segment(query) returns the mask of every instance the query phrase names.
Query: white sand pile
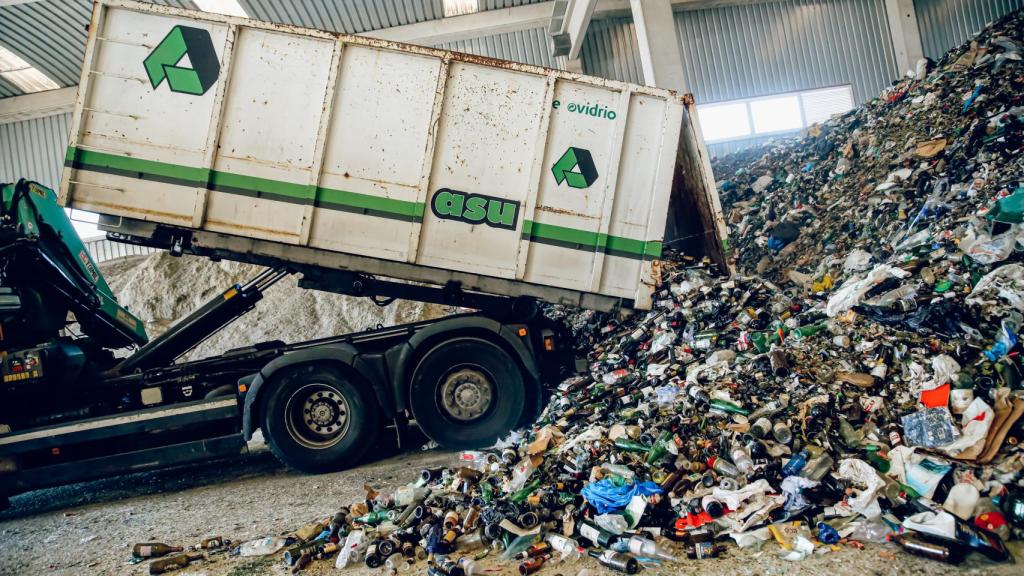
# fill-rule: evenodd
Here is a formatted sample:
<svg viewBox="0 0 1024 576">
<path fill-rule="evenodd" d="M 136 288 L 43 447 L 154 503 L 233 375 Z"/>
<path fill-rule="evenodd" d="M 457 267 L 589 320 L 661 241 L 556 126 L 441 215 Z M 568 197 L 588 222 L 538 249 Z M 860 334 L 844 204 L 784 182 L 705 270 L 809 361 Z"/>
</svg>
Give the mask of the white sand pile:
<svg viewBox="0 0 1024 576">
<path fill-rule="evenodd" d="M 269 289 L 254 309 L 203 343 L 188 355 L 189 359 L 207 357 L 235 348 L 272 340 L 281 340 L 288 343 L 319 338 L 372 328 L 381 325 L 387 326 L 444 316 L 447 309 L 443 306 L 399 300 L 385 307 L 379 307 L 369 300 L 298 288 L 298 276 L 293 274 Z M 157 336 L 174 323 L 235 283 L 244 284 L 259 273 L 261 267 L 233 262 L 216 262 L 192 256 L 172 257 L 165 251 L 147 256 L 107 262 L 100 266 L 119 302 L 145 322 L 150 338 Z"/>
</svg>

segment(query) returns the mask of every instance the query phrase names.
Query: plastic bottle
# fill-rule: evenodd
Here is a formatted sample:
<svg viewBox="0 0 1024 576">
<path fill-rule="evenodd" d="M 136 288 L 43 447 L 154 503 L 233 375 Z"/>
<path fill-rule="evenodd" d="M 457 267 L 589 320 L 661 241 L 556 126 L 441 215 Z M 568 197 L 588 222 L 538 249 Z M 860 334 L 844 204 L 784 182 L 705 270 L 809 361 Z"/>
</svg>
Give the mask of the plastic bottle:
<svg viewBox="0 0 1024 576">
<path fill-rule="evenodd" d="M 604 470 L 612 474 L 617 475 L 625 479 L 627 483 L 631 483 L 635 478 L 635 474 L 629 467 L 618 464 L 603 463 L 601 467 Z"/>
<path fill-rule="evenodd" d="M 732 449 L 730 456 L 737 469 L 743 474 L 750 474 L 754 468 L 754 463 L 748 451 L 743 446 L 736 444 Z"/>
<path fill-rule="evenodd" d="M 238 555 L 246 557 L 251 556 L 262 556 L 272 554 L 280 550 L 290 543 L 290 539 L 286 537 L 277 536 L 257 539 L 246 542 L 240 545 L 238 549 Z"/>
<path fill-rule="evenodd" d="M 782 473 L 783 477 L 786 477 L 798 475 L 805 466 L 810 453 L 805 449 L 792 456 L 782 468 Z"/>
<path fill-rule="evenodd" d="M 620 514 L 602 514 L 595 517 L 594 522 L 603 529 L 615 535 L 621 534 L 629 529 L 629 525 L 625 517 Z"/>
<path fill-rule="evenodd" d="M 361 530 L 355 530 L 346 537 L 344 544 L 340 550 L 335 565 L 336 568 L 345 568 L 351 562 L 353 563 L 358 561 L 366 545 L 365 540 L 365 533 Z"/>
<path fill-rule="evenodd" d="M 466 576 L 476 576 L 479 572 L 479 570 L 476 561 L 472 558 L 463 556 L 458 559 L 458 564 L 463 570 Z"/>
<path fill-rule="evenodd" d="M 480 451 L 464 451 L 459 454 L 459 465 L 467 467 L 482 472 L 493 472 L 499 469 L 500 465 L 500 461 L 498 456 L 494 454 Z"/>
</svg>

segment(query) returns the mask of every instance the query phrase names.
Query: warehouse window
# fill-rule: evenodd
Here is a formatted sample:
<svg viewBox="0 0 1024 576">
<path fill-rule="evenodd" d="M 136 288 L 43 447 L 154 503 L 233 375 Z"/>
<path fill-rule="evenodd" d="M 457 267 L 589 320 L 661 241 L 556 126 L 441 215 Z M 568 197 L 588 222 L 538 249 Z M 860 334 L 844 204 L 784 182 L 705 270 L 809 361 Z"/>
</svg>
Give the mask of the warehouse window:
<svg viewBox="0 0 1024 576">
<path fill-rule="evenodd" d="M 14 53 L 0 45 L 0 76 L 24 92 L 29 93 L 55 89 L 60 87 L 57 83 Z"/>
<path fill-rule="evenodd" d="M 223 14 L 231 16 L 248 17 L 248 15 L 237 0 L 194 0 L 197 7 L 201 10 L 207 12 Z"/>
<path fill-rule="evenodd" d="M 479 7 L 478 0 L 443 0 L 443 9 L 445 17 L 450 17 L 474 13 L 478 11 Z"/>
<path fill-rule="evenodd" d="M 713 103 L 697 106 L 704 138 L 707 142 L 712 143 L 765 135 L 780 134 L 796 131 L 827 119 L 833 115 L 846 112 L 854 107 L 852 86 L 841 86 L 754 98 Z"/>
</svg>

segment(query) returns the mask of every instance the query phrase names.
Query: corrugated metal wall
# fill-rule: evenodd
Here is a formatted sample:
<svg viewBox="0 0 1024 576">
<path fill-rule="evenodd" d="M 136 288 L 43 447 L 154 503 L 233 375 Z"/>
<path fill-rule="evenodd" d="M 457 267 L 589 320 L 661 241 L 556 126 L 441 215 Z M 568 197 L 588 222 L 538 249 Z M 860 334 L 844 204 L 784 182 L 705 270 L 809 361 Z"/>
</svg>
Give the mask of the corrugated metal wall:
<svg viewBox="0 0 1024 576">
<path fill-rule="evenodd" d="M 48 187 L 55 188 L 59 186 L 62 169 L 70 131 L 71 114 L 67 113 L 20 122 L 0 124 L 0 182 L 12 182 L 22 177 L 40 182 Z"/>
<path fill-rule="evenodd" d="M 644 80 L 634 24 L 631 17 L 592 20 L 581 48 L 580 57 L 584 72 L 588 74 L 613 79 L 643 84 Z"/>
<path fill-rule="evenodd" d="M 550 55 L 547 32 L 543 27 L 528 30 L 502 34 L 479 38 L 439 44 L 435 47 L 482 56 L 497 58 L 552 68 L 563 69 L 561 63 Z"/>
<path fill-rule="evenodd" d="M 508 8 L 542 2 L 547 0 L 482 0 L 481 4 L 482 10 L 488 10 Z"/>
<path fill-rule="evenodd" d="M 990 22 L 1012 11 L 1024 8 L 1024 0 L 914 0 L 915 7 L 925 55 L 938 61 L 950 48 L 960 45 Z"/>
<path fill-rule="evenodd" d="M 874 97 L 898 75 L 883 0 L 778 0 L 769 2 L 675 12 L 675 21 L 682 50 L 685 82 L 699 104 L 845 84 L 852 84 L 856 102 L 861 103 Z M 634 24 L 630 17 L 594 20 L 580 52 L 585 73 L 621 80 L 644 83 Z M 711 153 L 720 154 L 767 140 L 763 137 L 709 146 Z"/>
<path fill-rule="evenodd" d="M 442 18 L 444 13 L 442 0 L 352 0 L 336 1 L 310 0 L 240 0 L 239 3 L 249 16 L 255 19 L 334 31 L 357 33 Z"/>
<path fill-rule="evenodd" d="M 675 20 L 683 54 L 685 81 L 699 102 L 712 102 L 852 83 L 857 103 L 871 99 L 898 75 L 883 0 L 778 0 L 770 2 L 675 12 Z M 584 72 L 600 76 L 635 82 L 643 81 L 634 25 L 630 17 L 594 20 L 582 48 Z"/>
<path fill-rule="evenodd" d="M 883 0 L 786 0 L 680 12 L 676 14 L 677 29 L 682 48 L 686 83 L 699 102 L 711 102 L 852 83 L 855 100 L 859 103 L 873 98 L 898 75 Z"/>
</svg>

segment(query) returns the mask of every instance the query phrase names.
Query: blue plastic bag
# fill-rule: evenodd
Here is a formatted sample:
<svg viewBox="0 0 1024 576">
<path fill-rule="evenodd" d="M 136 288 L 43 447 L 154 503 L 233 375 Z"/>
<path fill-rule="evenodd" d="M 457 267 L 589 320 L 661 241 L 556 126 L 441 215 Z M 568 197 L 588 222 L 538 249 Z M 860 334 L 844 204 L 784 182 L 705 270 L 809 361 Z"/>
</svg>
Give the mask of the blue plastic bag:
<svg viewBox="0 0 1024 576">
<path fill-rule="evenodd" d="M 582 489 L 581 493 L 596 510 L 598 514 L 602 514 L 623 509 L 627 506 L 633 496 L 639 494 L 645 496 L 662 493 L 663 491 L 658 485 L 651 481 L 622 485 L 617 485 L 607 478 L 587 485 Z"/>
</svg>

